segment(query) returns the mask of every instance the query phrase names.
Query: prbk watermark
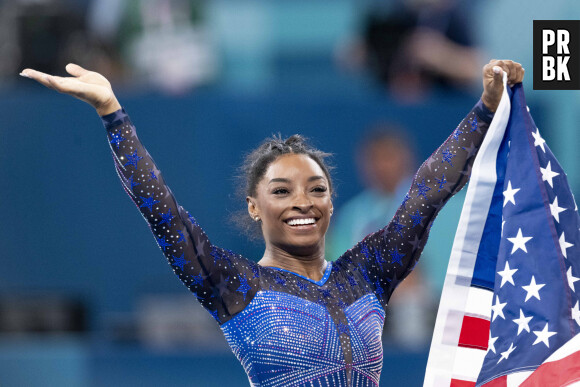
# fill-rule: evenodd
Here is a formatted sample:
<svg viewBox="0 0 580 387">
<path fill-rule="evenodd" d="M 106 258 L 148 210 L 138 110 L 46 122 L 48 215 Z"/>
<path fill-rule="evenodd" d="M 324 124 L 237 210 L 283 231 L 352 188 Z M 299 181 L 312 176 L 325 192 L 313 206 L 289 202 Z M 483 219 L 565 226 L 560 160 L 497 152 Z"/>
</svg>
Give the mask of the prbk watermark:
<svg viewBox="0 0 580 387">
<path fill-rule="evenodd" d="M 533 88 L 537 90 L 580 90 L 580 20 L 533 20 L 533 27 Z"/>
</svg>

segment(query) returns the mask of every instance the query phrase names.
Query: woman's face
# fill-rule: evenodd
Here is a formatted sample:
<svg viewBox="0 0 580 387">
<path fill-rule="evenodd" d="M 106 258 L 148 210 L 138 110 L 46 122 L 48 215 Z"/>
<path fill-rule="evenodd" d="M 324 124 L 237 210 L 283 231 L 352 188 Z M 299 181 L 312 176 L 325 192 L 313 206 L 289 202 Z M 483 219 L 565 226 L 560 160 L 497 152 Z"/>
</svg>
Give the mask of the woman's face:
<svg viewBox="0 0 580 387">
<path fill-rule="evenodd" d="M 262 223 L 262 230 L 266 243 L 283 250 L 293 255 L 307 255 L 312 254 L 324 248 L 324 237 L 328 227 L 331 214 L 333 210 L 329 183 L 323 171 L 317 163 L 307 155 L 299 154 L 287 154 L 281 156 L 271 163 L 256 188 L 256 197 L 248 197 L 248 209 L 252 217 L 259 216 Z"/>
</svg>

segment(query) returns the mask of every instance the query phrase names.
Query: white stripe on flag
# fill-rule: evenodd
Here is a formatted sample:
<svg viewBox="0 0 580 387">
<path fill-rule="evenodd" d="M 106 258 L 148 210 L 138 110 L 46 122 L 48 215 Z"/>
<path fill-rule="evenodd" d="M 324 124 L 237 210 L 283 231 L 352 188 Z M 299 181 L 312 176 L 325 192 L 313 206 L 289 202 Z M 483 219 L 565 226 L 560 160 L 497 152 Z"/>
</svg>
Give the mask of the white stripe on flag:
<svg viewBox="0 0 580 387">
<path fill-rule="evenodd" d="M 432 339 L 431 347 L 423 386 L 450 386 L 456 361 L 461 362 L 460 349 L 457 345 L 468 298 L 476 257 L 497 179 L 496 172 L 496 158 L 509 118 L 511 108 L 506 83 L 507 77 L 504 72 L 504 90 L 500 103 L 474 162 L 464 205 L 456 233 Z M 468 380 L 476 379 L 483 361 L 483 357 L 476 366 L 477 372 L 473 375 L 466 375 Z"/>
<path fill-rule="evenodd" d="M 533 371 L 524 371 L 522 372 L 518 372 L 512 373 L 507 375 L 507 384 L 506 382 L 507 387 L 518 387 L 528 376 L 532 374 Z"/>
<path fill-rule="evenodd" d="M 455 360 L 453 367 L 453 376 L 455 379 L 470 380 L 476 381 L 477 377 L 478 376 L 485 356 L 487 351 L 479 349 L 458 347 L 457 350 Z"/>
<path fill-rule="evenodd" d="M 470 287 L 468 292 L 468 296 L 465 311 L 466 315 L 481 317 L 485 318 L 490 321 L 491 317 L 491 309 L 493 298 L 493 291 L 477 287 Z"/>
</svg>

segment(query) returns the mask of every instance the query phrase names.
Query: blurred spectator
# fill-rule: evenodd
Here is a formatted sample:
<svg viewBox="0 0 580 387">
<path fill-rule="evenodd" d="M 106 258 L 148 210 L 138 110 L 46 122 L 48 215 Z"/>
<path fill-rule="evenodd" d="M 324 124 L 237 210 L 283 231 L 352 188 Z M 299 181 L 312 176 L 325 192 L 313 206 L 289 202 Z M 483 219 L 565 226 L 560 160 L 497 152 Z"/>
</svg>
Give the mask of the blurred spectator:
<svg viewBox="0 0 580 387">
<path fill-rule="evenodd" d="M 370 233 L 383 228 L 395 213 L 410 186 L 416 164 L 413 147 L 401 128 L 391 125 L 379 125 L 362 142 L 358 148 L 356 158 L 366 189 L 337 210 L 327 237 L 327 257 L 335 259 Z M 417 269 L 399 286 L 390 301 L 385 324 L 385 339 L 394 341 L 406 347 L 420 347 L 427 344 L 431 334 L 434 306 L 423 272 Z M 427 250 L 423 255 L 430 255 Z"/>
<path fill-rule="evenodd" d="M 94 0 L 90 9 L 89 24 L 95 36 L 119 48 L 122 62 L 126 65 L 126 75 L 135 80 L 155 87 L 169 93 L 183 93 L 200 84 L 206 83 L 215 77 L 217 65 L 217 58 L 211 38 L 203 19 L 204 0 Z"/>
<path fill-rule="evenodd" d="M 349 44 L 339 58 L 348 67 L 367 67 L 380 82 L 401 99 L 408 101 L 417 101 L 433 86 L 448 88 L 465 88 L 471 86 L 480 79 L 480 53 L 473 38 L 470 11 L 472 3 L 460 0 L 398 0 L 393 2 L 372 1 L 364 13 L 360 35 L 353 44 Z"/>
<path fill-rule="evenodd" d="M 52 74 L 63 74 L 65 65 L 72 62 L 106 75 L 108 79 L 115 83 L 128 81 L 134 84 L 146 84 L 170 93 L 183 93 L 214 78 L 217 67 L 217 56 L 203 18 L 204 0 L 15 0 L 0 2 L 0 84 L 14 78 L 22 68 L 28 67 Z"/>
<path fill-rule="evenodd" d="M 63 66 L 73 60 L 82 62 L 80 55 L 89 55 L 91 51 L 85 31 L 84 16 L 87 2 L 60 0 L 15 0 L 0 2 L 0 68 L 0 79 L 4 81 L 10 77 L 15 78 L 21 68 L 30 67 L 51 73 L 62 73 Z"/>
<path fill-rule="evenodd" d="M 410 186 L 415 165 L 415 156 L 409 142 L 400 128 L 391 124 L 379 124 L 362 141 L 356 151 L 356 160 L 361 178 L 366 189 L 345 204 L 337 213 L 333 220 L 332 231 L 328 236 L 329 243 L 327 248 L 328 256 L 335 259 L 367 235 L 383 227 L 391 219 Z"/>
</svg>

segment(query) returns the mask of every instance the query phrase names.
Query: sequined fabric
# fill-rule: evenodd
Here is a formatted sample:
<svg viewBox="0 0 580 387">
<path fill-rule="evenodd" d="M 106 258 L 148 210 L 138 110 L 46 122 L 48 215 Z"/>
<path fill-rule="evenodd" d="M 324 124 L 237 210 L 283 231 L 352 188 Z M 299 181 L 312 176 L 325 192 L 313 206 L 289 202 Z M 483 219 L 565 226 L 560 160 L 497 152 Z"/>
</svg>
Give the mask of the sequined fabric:
<svg viewBox="0 0 580 387">
<path fill-rule="evenodd" d="M 177 203 L 154 162 L 139 140 L 134 127 L 125 111 L 121 110 L 103 117 L 117 172 L 124 188 L 150 226 L 156 241 L 174 272 L 221 327 L 229 344 L 247 372 L 251 384 L 255 386 L 378 386 L 382 364 L 381 334 L 387 303 L 395 288 L 413 269 L 426 242 L 431 224 L 443 204 L 467 182 L 472 163 L 491 120 L 491 114 L 480 101 L 445 142 L 419 169 L 407 194 L 392 220 L 382 229 L 370 235 L 346 252 L 334 263 L 328 262 L 323 278 L 318 282 L 285 270 L 262 266 L 230 251 L 213 245 L 196 220 Z"/>
</svg>

